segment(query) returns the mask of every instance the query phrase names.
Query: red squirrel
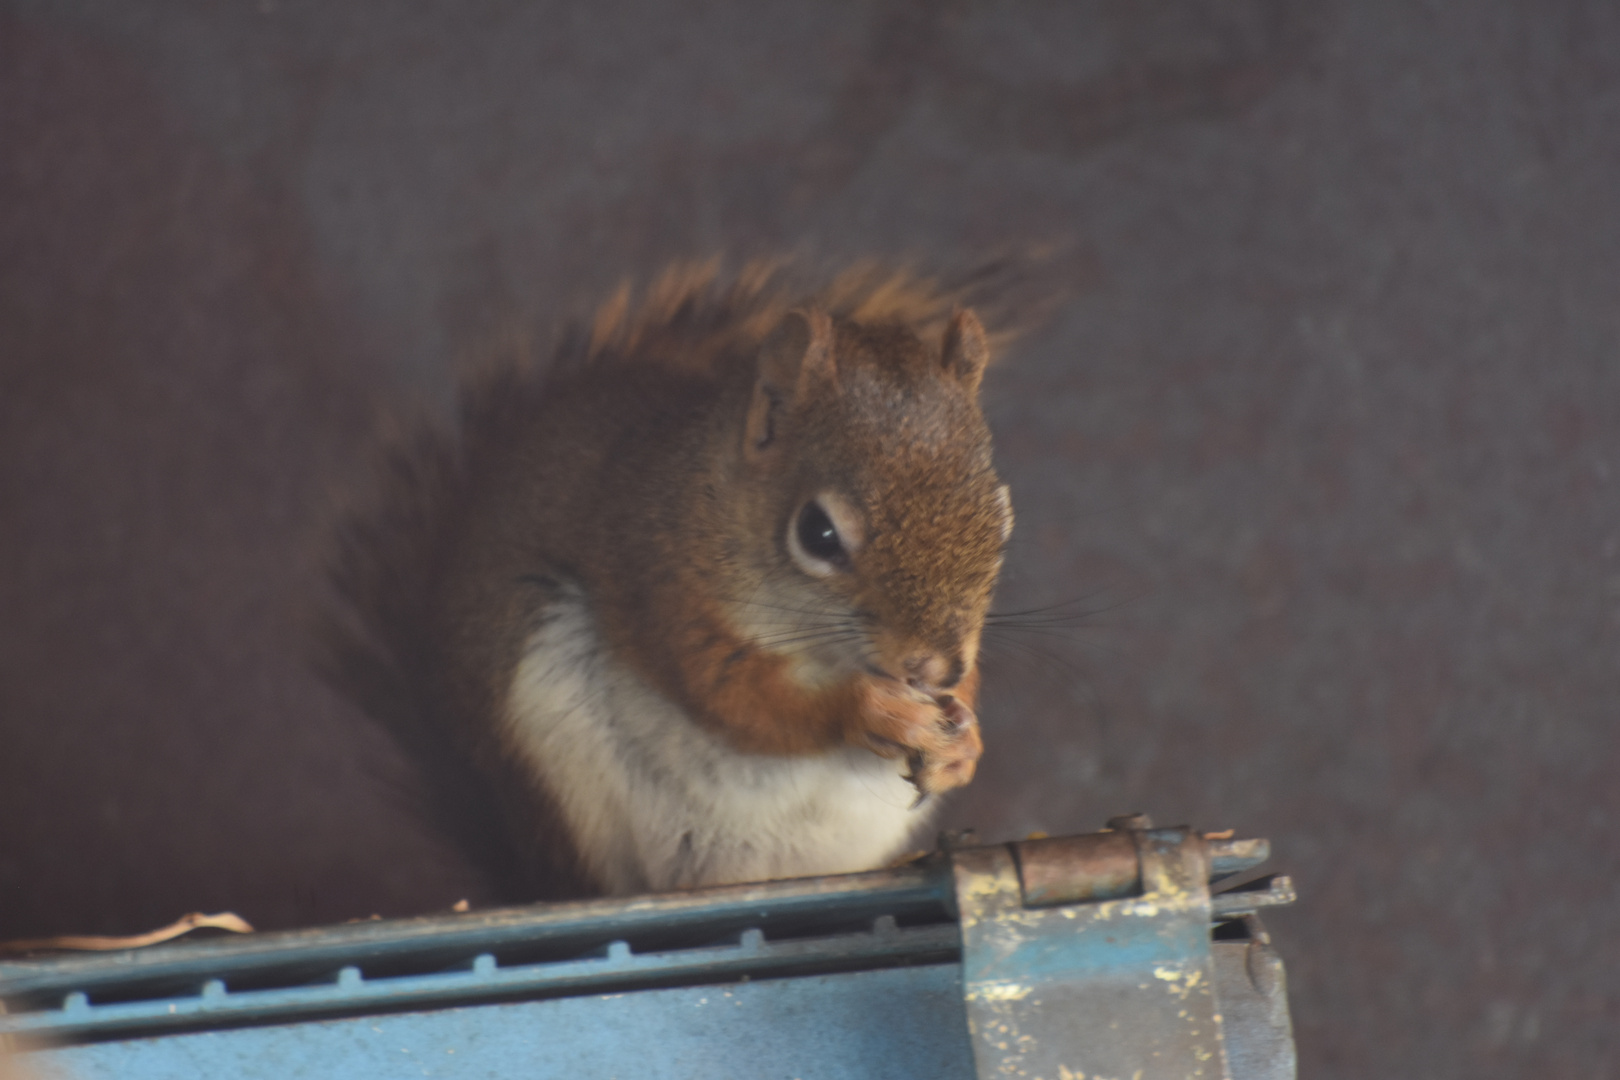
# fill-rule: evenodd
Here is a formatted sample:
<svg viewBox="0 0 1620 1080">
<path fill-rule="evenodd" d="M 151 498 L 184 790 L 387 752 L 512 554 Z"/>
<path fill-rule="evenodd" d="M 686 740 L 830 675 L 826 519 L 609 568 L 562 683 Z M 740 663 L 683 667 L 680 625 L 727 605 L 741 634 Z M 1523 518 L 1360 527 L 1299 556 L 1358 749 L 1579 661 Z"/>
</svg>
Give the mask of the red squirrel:
<svg viewBox="0 0 1620 1080">
<path fill-rule="evenodd" d="M 978 393 L 991 351 L 985 328 L 954 292 L 905 275 L 858 268 L 817 289 L 793 290 L 780 270 L 753 266 L 726 283 L 709 267 L 670 270 L 635 305 L 623 289 L 543 365 L 504 363 L 467 385 L 458 433 L 423 432 L 394 451 L 382 500 L 345 527 L 333 577 L 348 609 L 330 661 L 343 683 L 436 773 L 444 803 L 485 804 L 463 839 L 510 855 L 514 900 L 626 893 L 876 868 L 906 850 L 944 792 L 970 782 L 982 749 L 977 715 L 979 639 L 1013 520 L 1008 491 L 997 477 Z"/>
</svg>

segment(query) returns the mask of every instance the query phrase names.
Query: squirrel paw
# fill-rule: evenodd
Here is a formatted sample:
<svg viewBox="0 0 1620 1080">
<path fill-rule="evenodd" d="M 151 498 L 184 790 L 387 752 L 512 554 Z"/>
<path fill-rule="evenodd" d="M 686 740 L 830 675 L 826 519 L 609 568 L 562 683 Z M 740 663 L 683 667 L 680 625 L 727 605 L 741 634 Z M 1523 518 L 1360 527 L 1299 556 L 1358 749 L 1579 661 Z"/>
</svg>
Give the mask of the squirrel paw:
<svg viewBox="0 0 1620 1080">
<path fill-rule="evenodd" d="M 868 683 L 861 709 L 866 744 L 884 757 L 906 757 L 911 770 L 907 778 L 915 785 L 921 797 L 966 785 L 972 780 L 983 746 L 975 713 L 961 701 L 948 694 L 932 698 L 897 683 Z"/>
</svg>

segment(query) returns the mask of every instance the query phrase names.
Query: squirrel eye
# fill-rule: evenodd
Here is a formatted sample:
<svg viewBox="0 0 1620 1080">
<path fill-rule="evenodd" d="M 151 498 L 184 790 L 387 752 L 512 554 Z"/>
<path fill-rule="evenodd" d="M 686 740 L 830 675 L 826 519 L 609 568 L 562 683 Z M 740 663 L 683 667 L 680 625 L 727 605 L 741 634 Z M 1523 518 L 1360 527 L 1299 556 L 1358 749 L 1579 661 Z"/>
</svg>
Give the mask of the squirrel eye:
<svg viewBox="0 0 1620 1080">
<path fill-rule="evenodd" d="M 816 501 L 812 500 L 801 509 L 795 526 L 798 543 L 804 552 L 813 558 L 838 565 L 847 563 L 847 554 L 836 527 L 827 513 Z"/>
</svg>

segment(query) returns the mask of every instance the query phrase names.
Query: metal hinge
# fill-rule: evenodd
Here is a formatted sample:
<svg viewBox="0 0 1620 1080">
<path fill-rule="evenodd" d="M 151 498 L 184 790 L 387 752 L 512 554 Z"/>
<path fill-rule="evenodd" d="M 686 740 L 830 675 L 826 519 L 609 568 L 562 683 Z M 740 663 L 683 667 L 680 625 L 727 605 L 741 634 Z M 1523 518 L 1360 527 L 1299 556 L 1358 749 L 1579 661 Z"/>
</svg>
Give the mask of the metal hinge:
<svg viewBox="0 0 1620 1080">
<path fill-rule="evenodd" d="M 1110 820 L 1108 831 L 1084 835 L 951 851 L 961 929 L 963 986 L 978 1077 L 1026 1077 L 1032 1080 L 1285 1080 L 1295 1074 L 1281 966 L 1253 915 L 1258 908 L 1293 901 L 1292 884 L 1280 875 L 1213 897 L 1209 883 L 1251 869 L 1269 856 L 1267 841 L 1209 838 L 1188 828 L 1155 829 L 1143 814 Z M 1217 963 L 1212 921 L 1247 918 L 1227 932 L 1228 943 L 1245 950 L 1243 964 Z M 1229 1052 L 1223 1003 L 1245 1010 L 1241 1052 Z"/>
</svg>

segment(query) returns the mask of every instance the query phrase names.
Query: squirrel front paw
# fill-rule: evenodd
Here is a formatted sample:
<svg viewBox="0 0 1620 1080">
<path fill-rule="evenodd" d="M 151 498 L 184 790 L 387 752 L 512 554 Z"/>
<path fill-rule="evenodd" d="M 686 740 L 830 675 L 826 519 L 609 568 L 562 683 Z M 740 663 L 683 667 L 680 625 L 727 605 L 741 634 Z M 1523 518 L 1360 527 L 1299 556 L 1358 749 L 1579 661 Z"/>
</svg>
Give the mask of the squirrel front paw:
<svg viewBox="0 0 1620 1080">
<path fill-rule="evenodd" d="M 982 748 L 977 717 L 965 703 L 948 694 L 933 698 L 894 680 L 872 681 L 864 684 L 860 709 L 861 727 L 865 744 L 879 755 L 892 758 L 904 757 L 910 765 L 909 779 L 923 796 L 966 785 L 972 780 Z"/>
</svg>

